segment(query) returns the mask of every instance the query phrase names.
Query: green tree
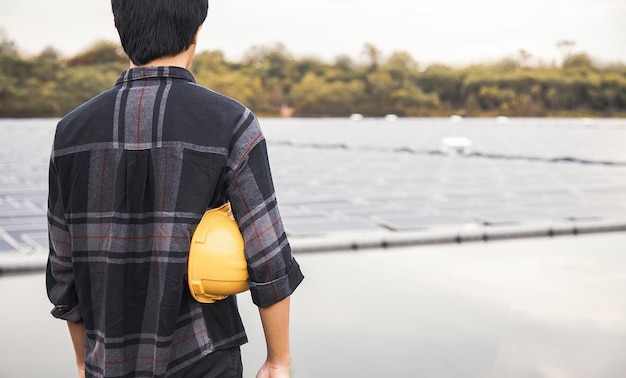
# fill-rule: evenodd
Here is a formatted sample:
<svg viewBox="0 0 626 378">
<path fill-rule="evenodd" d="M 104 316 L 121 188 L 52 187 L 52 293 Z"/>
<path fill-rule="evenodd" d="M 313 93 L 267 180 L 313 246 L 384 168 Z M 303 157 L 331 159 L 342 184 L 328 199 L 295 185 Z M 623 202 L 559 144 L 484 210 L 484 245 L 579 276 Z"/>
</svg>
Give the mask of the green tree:
<svg viewBox="0 0 626 378">
<path fill-rule="evenodd" d="M 67 60 L 67 66 L 70 67 L 78 66 L 101 65 L 111 64 L 118 65 L 128 65 L 128 59 L 120 46 L 114 43 L 106 41 L 99 41 L 91 46 L 88 50 L 82 52 Z"/>
<path fill-rule="evenodd" d="M 419 76 L 418 83 L 420 87 L 425 93 L 438 95 L 440 101 L 440 105 L 446 113 L 452 112 L 457 113 L 462 107 L 462 92 L 464 77 L 463 73 L 457 71 L 448 66 L 439 64 L 434 64 L 427 67 L 425 71 Z"/>
<path fill-rule="evenodd" d="M 549 115 L 626 116 L 626 64 L 616 64 L 601 66 L 585 53 L 572 53 L 573 44 L 565 43 L 560 46 L 568 50 L 561 65 L 546 65 L 532 66 L 529 62 L 531 53 L 521 49 L 516 59 L 505 58 L 493 63 L 477 64 L 459 68 L 434 63 L 422 71 L 410 54 L 400 51 L 386 57 L 372 44 L 364 45 L 360 60 L 344 55 L 337 56 L 330 64 L 313 57 L 294 58 L 282 44 L 252 47 L 240 62 L 227 61 L 221 51 L 204 51 L 197 54 L 191 69 L 198 83 L 237 99 L 261 115 L 278 115 L 283 104 L 293 107 L 299 116 L 346 116 L 354 112 L 377 117 L 391 112 L 401 116 L 439 116 L 453 114 L 472 116 L 544 116 Z M 112 86 L 121 71 L 128 67 L 128 60 L 119 45 L 105 41 L 96 43 L 84 51 L 65 60 L 52 48 L 46 48 L 40 54 L 30 57 L 22 56 L 15 44 L 0 31 L 0 117 L 61 116 L 81 103 Z"/>
</svg>

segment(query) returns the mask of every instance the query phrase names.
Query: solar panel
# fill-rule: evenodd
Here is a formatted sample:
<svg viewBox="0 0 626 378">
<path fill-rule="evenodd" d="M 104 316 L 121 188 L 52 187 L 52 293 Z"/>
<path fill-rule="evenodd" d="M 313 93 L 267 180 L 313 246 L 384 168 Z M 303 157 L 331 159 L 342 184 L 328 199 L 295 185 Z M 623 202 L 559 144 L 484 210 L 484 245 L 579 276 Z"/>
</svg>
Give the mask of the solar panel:
<svg viewBox="0 0 626 378">
<path fill-rule="evenodd" d="M 293 240 L 305 236 L 309 247 L 317 241 L 328 246 L 327 237 L 344 232 L 354 232 L 356 240 L 370 240 L 377 233 L 401 239 L 406 231 L 419 231 L 418 235 L 438 235 L 431 240 L 456 240 L 461 233 L 478 238 L 493 232 L 501 237 L 532 232 L 549 233 L 550 223 L 567 221 L 567 227 L 561 227 L 562 232 L 576 232 L 576 226 L 598 230 L 593 224 L 611 218 L 610 229 L 614 231 L 621 218 L 626 230 L 626 155 L 622 152 L 626 141 L 626 120 L 596 121 L 593 128 L 583 127 L 574 120 L 539 120 L 509 119 L 505 125 L 488 119 L 467 119 L 454 123 L 445 119 L 399 119 L 391 126 L 383 120 L 369 120 L 355 124 L 346 119 L 261 119 L 266 134 L 278 200 L 288 233 Z M 56 120 L 0 120 L 0 127 L 4 140 L 0 156 L 0 251 L 46 253 L 47 243 L 46 228 L 47 162 Z M 471 140 L 471 150 L 462 155 L 440 153 L 441 138 L 457 136 Z M 468 231 L 467 225 L 479 225 L 479 231 Z"/>
</svg>

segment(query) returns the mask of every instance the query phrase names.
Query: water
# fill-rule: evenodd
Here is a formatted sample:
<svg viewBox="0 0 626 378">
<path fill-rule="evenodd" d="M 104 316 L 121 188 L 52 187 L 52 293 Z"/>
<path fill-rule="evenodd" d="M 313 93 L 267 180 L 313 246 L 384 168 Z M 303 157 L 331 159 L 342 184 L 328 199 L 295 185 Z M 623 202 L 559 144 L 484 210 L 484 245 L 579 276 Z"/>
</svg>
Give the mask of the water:
<svg viewBox="0 0 626 378">
<path fill-rule="evenodd" d="M 302 254 L 297 256 L 307 278 L 292 298 L 291 333 L 293 378 L 329 377 L 396 378 L 412 377 L 517 378 L 535 377 L 558 378 L 621 378 L 626 368 L 623 352 L 626 347 L 626 253 L 626 233 L 613 233 L 453 245 L 427 246 L 354 252 Z M 42 377 L 59 378 L 74 376 L 72 350 L 65 324 L 49 316 L 50 306 L 45 296 L 43 275 L 0 276 L 0 296 L 3 300 L 3 321 L 0 325 L 0 378 Z M 246 377 L 253 377 L 264 358 L 264 340 L 257 311 L 246 293 L 239 296 L 243 319 L 251 341 L 242 350 Z"/>
</svg>

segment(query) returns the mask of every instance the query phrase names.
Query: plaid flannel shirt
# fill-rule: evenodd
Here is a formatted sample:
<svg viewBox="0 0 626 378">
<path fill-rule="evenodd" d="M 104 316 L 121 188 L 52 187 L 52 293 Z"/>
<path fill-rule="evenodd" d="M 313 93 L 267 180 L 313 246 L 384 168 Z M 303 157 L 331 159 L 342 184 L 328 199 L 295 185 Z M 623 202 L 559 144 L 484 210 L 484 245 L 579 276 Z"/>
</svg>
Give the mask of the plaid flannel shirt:
<svg viewBox="0 0 626 378">
<path fill-rule="evenodd" d="M 74 322 L 84 322 L 86 329 L 86 376 L 120 377 L 125 376 L 178 376 L 201 358 L 215 350 L 241 345 L 247 341 L 234 296 L 213 304 L 200 304 L 192 299 L 186 283 L 187 258 L 193 231 L 219 189 L 230 201 L 244 239 L 252 299 L 257 306 L 267 307 L 289 296 L 304 277 L 292 255 L 277 206 L 263 134 L 254 115 L 240 103 L 196 84 L 190 71 L 175 67 L 136 67 L 123 72 L 114 87 L 77 108 L 58 123 L 50 164 L 48 214 L 50 249 L 47 271 L 47 293 L 53 305 L 52 316 Z"/>
</svg>

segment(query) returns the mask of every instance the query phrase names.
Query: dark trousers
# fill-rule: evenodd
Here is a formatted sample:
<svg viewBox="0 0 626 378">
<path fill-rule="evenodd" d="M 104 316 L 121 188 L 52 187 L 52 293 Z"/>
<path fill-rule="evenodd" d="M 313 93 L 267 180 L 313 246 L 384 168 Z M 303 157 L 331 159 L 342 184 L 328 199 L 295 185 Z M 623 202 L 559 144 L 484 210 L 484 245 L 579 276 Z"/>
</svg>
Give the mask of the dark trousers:
<svg viewBox="0 0 626 378">
<path fill-rule="evenodd" d="M 238 347 L 216 351 L 206 356 L 198 362 L 190 367 L 182 376 L 186 378 L 241 378 L 243 374 L 243 368 L 241 358 L 240 347 Z"/>
</svg>

